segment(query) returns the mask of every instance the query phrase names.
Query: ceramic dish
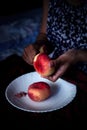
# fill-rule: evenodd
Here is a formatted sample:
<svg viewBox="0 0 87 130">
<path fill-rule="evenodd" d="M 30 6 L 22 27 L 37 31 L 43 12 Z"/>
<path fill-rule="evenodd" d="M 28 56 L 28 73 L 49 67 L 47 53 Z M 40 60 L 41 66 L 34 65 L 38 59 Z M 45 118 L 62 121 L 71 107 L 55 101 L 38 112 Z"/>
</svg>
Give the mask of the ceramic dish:
<svg viewBox="0 0 87 130">
<path fill-rule="evenodd" d="M 64 80 L 60 78 L 55 82 L 52 82 L 44 78 L 40 77 L 40 75 L 36 72 L 30 72 L 32 73 L 28 73 L 21 76 L 13 80 L 7 87 L 5 93 L 6 98 L 9 103 L 16 108 L 24 111 L 31 112 L 48 112 L 63 108 L 63 107 L 67 105 L 73 100 L 76 95 L 77 89 L 76 90 L 76 85 L 75 85 Z M 50 85 L 51 89 L 51 93 L 52 92 L 49 98 L 45 100 L 40 102 L 36 102 L 30 99 L 26 93 L 26 95 L 21 97 L 21 98 L 16 97 L 15 95 L 18 93 L 23 92 L 27 93 L 27 92 L 29 85 L 35 82 L 39 82 L 37 81 L 42 81 L 46 82 Z"/>
</svg>

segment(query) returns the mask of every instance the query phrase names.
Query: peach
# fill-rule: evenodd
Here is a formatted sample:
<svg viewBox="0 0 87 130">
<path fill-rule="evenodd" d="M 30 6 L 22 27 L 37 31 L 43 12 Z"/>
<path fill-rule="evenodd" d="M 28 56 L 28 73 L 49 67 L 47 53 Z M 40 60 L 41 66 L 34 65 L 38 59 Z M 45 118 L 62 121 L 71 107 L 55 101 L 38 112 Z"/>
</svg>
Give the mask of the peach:
<svg viewBox="0 0 87 130">
<path fill-rule="evenodd" d="M 47 76 L 52 75 L 55 71 L 55 70 L 54 66 L 51 66 L 51 61 L 50 63 L 51 59 L 47 54 L 43 52 L 44 53 L 40 53 L 35 56 L 34 59 L 33 65 L 36 71 L 42 76 Z"/>
<path fill-rule="evenodd" d="M 50 86 L 45 82 L 39 81 L 41 82 L 36 82 L 31 84 L 28 88 L 28 96 L 34 101 L 40 102 L 41 101 L 45 100 L 50 96 L 51 92 Z"/>
</svg>

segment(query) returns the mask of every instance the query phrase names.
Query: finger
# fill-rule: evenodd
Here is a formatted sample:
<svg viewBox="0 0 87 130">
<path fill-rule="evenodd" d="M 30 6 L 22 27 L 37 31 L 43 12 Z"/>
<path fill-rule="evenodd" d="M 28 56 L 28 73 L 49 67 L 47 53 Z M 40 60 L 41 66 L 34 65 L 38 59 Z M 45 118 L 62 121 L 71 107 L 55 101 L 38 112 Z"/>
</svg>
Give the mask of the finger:
<svg viewBox="0 0 87 130">
<path fill-rule="evenodd" d="M 31 65 L 33 64 L 33 63 L 32 59 L 28 58 L 30 57 L 25 55 L 25 53 L 22 57 L 25 62 Z"/>
<path fill-rule="evenodd" d="M 67 68 L 68 67 L 63 66 L 59 68 L 57 72 L 53 75 L 48 77 L 44 77 L 47 79 L 53 82 L 54 82 L 58 79 L 63 75 Z"/>
<path fill-rule="evenodd" d="M 25 48 L 24 51 L 23 55 L 26 57 L 30 56 L 29 55 L 29 51 L 32 51 L 27 48 Z"/>
<path fill-rule="evenodd" d="M 67 66 L 63 65 L 64 66 L 61 66 L 55 74 L 56 75 L 52 75 L 54 76 L 52 77 L 54 81 L 55 81 L 63 75 L 67 69 Z"/>
</svg>

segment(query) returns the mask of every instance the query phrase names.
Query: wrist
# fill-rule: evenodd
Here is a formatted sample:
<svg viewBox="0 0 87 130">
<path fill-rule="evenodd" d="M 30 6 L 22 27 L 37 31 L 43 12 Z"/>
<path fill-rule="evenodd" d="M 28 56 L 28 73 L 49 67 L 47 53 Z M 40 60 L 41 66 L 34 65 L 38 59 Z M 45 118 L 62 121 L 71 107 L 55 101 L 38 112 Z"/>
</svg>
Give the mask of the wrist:
<svg viewBox="0 0 87 130">
<path fill-rule="evenodd" d="M 37 35 L 36 44 L 38 45 L 36 45 L 39 50 L 44 49 L 44 51 L 48 54 L 50 54 L 53 50 L 54 46 L 53 48 L 53 43 L 50 42 L 47 38 L 46 33 L 41 33 L 43 32 L 39 33 L 38 37 Z"/>
<path fill-rule="evenodd" d="M 39 33 L 39 35 L 38 35 L 35 43 L 36 49 L 38 49 L 40 52 L 40 49 L 44 46 L 46 50 L 46 46 L 48 42 L 48 40 L 45 33 Z"/>
<path fill-rule="evenodd" d="M 87 50 L 83 49 L 79 49 L 81 50 L 77 50 L 77 52 L 78 62 L 87 62 Z"/>
<path fill-rule="evenodd" d="M 45 42 L 49 41 L 48 40 L 46 34 L 47 33 L 41 33 L 43 32 L 39 33 L 39 34 L 36 39 L 36 43 L 37 41 L 39 43 L 44 41 Z"/>
</svg>

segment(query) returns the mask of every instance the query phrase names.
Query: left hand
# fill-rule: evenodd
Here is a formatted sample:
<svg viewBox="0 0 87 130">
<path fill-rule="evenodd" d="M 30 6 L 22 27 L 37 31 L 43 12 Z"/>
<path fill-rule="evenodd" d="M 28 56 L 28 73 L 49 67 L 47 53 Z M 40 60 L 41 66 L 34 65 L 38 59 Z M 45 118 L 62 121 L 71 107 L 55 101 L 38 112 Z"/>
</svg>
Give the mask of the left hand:
<svg viewBox="0 0 87 130">
<path fill-rule="evenodd" d="M 79 51 L 72 49 L 69 50 L 63 54 L 58 57 L 57 59 L 51 60 L 51 65 L 55 67 L 56 71 L 53 75 L 46 77 L 43 78 L 48 78 L 46 79 L 50 80 L 54 82 L 66 72 L 67 70 L 68 69 L 73 65 L 77 63 L 78 62 L 78 58 L 77 53 Z"/>
</svg>

